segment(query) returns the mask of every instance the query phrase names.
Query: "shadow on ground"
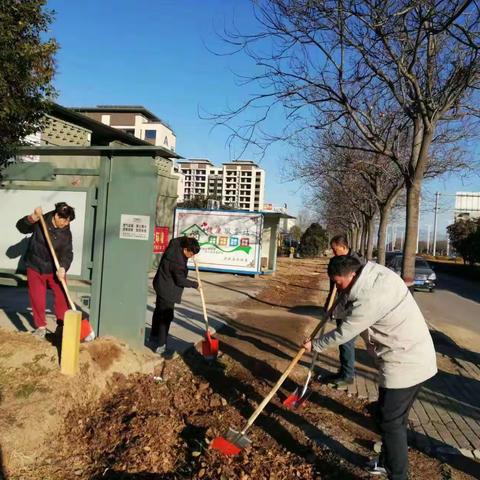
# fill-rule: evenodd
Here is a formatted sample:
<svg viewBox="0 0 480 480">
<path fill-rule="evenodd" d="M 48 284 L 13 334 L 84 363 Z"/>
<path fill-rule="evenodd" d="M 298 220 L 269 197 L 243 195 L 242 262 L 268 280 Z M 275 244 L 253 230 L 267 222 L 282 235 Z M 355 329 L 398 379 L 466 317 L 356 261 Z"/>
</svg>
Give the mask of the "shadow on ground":
<svg viewBox="0 0 480 480">
<path fill-rule="evenodd" d="M 458 360 L 464 360 L 480 366 L 480 353 L 466 349 L 458 344 L 449 336 L 438 330 L 430 330 L 435 347 L 435 350 L 439 353 Z"/>
<path fill-rule="evenodd" d="M 458 277 L 442 273 L 439 273 L 437 284 L 437 290 L 445 290 L 472 301 L 480 303 L 480 283 L 471 281 Z"/>
</svg>

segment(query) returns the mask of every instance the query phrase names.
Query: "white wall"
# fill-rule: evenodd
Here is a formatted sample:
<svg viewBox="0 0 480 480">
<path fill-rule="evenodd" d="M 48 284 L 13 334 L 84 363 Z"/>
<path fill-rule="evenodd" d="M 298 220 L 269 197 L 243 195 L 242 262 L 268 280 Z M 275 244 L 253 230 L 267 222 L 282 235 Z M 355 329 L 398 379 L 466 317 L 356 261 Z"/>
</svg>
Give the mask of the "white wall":
<svg viewBox="0 0 480 480">
<path fill-rule="evenodd" d="M 70 224 L 73 240 L 73 250 L 74 256 L 72 264 L 68 273 L 72 275 L 81 275 L 84 231 L 86 210 L 87 193 L 83 191 L 25 190 L 21 189 L 0 189 L 0 217 L 2 221 L 2 233 L 0 237 L 0 269 L 5 269 L 16 272 L 21 256 L 25 251 L 29 235 L 21 234 L 16 228 L 17 221 L 22 217 L 32 213 L 37 206 L 41 206 L 45 214 L 54 209 L 54 204 L 63 201 L 75 208 L 76 219 Z"/>
</svg>

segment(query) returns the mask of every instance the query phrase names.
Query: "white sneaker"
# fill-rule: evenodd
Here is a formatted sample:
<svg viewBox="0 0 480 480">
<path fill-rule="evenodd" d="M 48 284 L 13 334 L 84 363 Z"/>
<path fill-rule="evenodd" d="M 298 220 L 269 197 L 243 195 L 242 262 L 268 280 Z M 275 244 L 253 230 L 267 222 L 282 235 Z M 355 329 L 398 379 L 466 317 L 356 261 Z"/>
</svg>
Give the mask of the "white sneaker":
<svg viewBox="0 0 480 480">
<path fill-rule="evenodd" d="M 82 340 L 82 343 L 86 343 L 91 342 L 96 338 L 95 333 L 92 331 L 89 335 Z"/>
<path fill-rule="evenodd" d="M 38 328 L 32 332 L 32 337 L 33 335 L 36 339 L 43 340 L 45 339 L 47 330 L 46 327 L 42 327 Z"/>
<path fill-rule="evenodd" d="M 370 475 L 387 475 L 387 472 L 385 468 L 378 463 L 378 458 L 374 459 L 367 463 L 367 468 Z"/>
<path fill-rule="evenodd" d="M 371 475 L 385 475 L 387 474 L 387 470 L 376 462 L 374 462 L 372 466 L 368 468 L 368 473 Z"/>
<path fill-rule="evenodd" d="M 164 359 L 166 360 L 170 360 L 174 359 L 178 357 L 178 353 L 176 351 L 165 348 L 165 346 L 161 346 L 163 347 L 159 347 L 154 351 L 158 354 Z"/>
</svg>

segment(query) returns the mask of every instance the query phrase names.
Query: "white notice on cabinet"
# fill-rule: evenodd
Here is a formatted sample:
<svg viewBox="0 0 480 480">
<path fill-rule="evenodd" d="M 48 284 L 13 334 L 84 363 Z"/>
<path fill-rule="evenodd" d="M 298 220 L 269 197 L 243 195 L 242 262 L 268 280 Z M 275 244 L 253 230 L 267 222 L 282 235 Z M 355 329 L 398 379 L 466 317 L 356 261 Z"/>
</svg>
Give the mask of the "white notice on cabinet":
<svg viewBox="0 0 480 480">
<path fill-rule="evenodd" d="M 150 217 L 143 215 L 133 215 L 121 214 L 120 233 L 120 238 L 124 239 L 149 240 L 149 231 Z"/>
</svg>

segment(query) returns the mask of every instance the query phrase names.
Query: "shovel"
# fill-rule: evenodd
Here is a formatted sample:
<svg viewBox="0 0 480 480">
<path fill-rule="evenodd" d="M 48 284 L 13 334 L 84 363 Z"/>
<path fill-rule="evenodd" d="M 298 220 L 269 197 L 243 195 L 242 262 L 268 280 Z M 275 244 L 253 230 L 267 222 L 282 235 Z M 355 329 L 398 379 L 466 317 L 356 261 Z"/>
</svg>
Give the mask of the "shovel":
<svg viewBox="0 0 480 480">
<path fill-rule="evenodd" d="M 305 348 L 301 347 L 297 354 L 293 359 L 289 365 L 275 385 L 253 413 L 247 421 L 243 429 L 240 432 L 230 428 L 225 437 L 218 437 L 213 440 L 211 444 L 211 448 L 215 449 L 226 455 L 236 455 L 240 452 L 242 448 L 249 446 L 251 442 L 246 435 L 247 430 L 251 427 L 257 418 L 283 383 L 305 352 Z M 320 321 L 308 339 L 312 340 L 320 329 L 325 323 L 329 317 L 330 310 L 324 319 Z"/>
<path fill-rule="evenodd" d="M 307 389 L 312 377 L 314 368 L 318 357 L 318 352 L 314 352 L 307 378 L 300 395 L 298 394 L 299 388 L 298 388 L 290 395 L 285 399 L 283 403 L 287 408 L 296 409 L 303 405 L 307 398 Z M 323 335 L 325 328 L 326 323 L 330 315 L 333 303 L 337 293 L 336 286 L 334 286 L 329 302 L 327 309 L 327 315 L 323 322 L 321 335 Z"/>
<path fill-rule="evenodd" d="M 299 387 L 296 388 L 295 391 L 284 400 L 283 405 L 291 409 L 295 409 L 300 408 L 307 399 L 308 395 L 306 395 L 309 384 L 313 374 L 314 367 L 317 361 L 318 356 L 318 352 L 315 352 L 312 358 L 311 364 L 308 372 L 306 381 L 304 385 L 300 394 L 299 393 Z"/>
<path fill-rule="evenodd" d="M 198 284 L 202 302 L 203 312 L 205 323 L 205 339 L 202 343 L 202 353 L 204 357 L 208 360 L 215 360 L 218 354 L 219 341 L 211 337 L 209 330 L 209 324 L 204 295 L 203 288 L 200 276 L 198 265 L 194 257 L 193 259 L 196 271 Z"/>
</svg>

